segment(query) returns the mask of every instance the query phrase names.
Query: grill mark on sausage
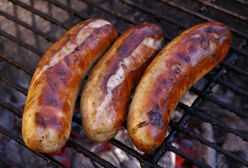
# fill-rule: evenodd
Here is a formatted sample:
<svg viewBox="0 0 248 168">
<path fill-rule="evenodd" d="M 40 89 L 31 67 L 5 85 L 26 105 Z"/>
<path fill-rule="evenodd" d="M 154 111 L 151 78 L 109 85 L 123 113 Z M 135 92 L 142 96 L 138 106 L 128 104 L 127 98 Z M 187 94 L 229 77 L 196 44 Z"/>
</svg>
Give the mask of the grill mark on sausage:
<svg viewBox="0 0 248 168">
<path fill-rule="evenodd" d="M 137 126 L 137 128 L 141 128 L 146 126 L 149 125 L 149 122 L 145 121 L 140 122 Z"/>
<path fill-rule="evenodd" d="M 131 54 L 140 44 L 145 38 L 149 37 L 153 37 L 155 36 L 160 37 L 163 33 L 161 29 L 159 27 L 155 26 L 150 26 L 149 24 L 145 23 L 144 24 L 140 24 L 131 34 L 129 34 L 127 38 L 123 40 L 122 45 L 118 50 L 117 48 L 116 54 L 112 61 L 111 62 L 108 66 L 107 72 L 104 76 L 104 79 L 102 83 L 102 88 L 105 93 L 107 93 L 107 87 L 106 87 L 108 80 L 113 74 L 117 70 L 120 60 L 125 58 L 131 55 Z"/>
<path fill-rule="evenodd" d="M 80 50 L 81 46 L 83 46 L 83 44 L 87 38 L 93 34 L 95 30 L 100 29 L 105 26 L 111 24 L 108 22 L 105 23 L 101 26 L 97 25 L 95 26 L 90 25 L 92 22 L 88 22 L 88 24 L 84 25 L 77 33 L 73 34 L 73 36 L 69 38 L 65 45 L 60 45 L 64 47 L 59 48 L 51 57 L 53 58 L 46 60 L 48 61 L 46 65 L 42 66 L 39 67 L 43 67 L 39 69 L 41 70 L 34 76 L 37 78 L 41 75 L 51 67 L 55 65 L 62 60 L 67 56 L 71 54 L 73 54 Z M 94 21 L 93 22 L 95 22 L 100 21 L 98 20 Z M 77 46 L 75 48 L 75 45 L 79 45 Z M 66 53 L 66 54 L 64 53 L 65 51 Z"/>
<path fill-rule="evenodd" d="M 66 114 L 71 111 L 70 108 L 70 104 L 67 102 L 60 102 L 63 100 L 65 101 L 66 99 L 60 95 L 56 94 L 57 90 L 63 90 L 67 88 L 73 88 L 77 87 L 78 83 L 81 81 L 82 77 L 77 71 L 73 72 L 73 74 L 70 72 L 74 71 L 67 67 L 64 66 L 68 65 L 71 66 L 73 62 L 74 63 L 78 61 L 77 66 L 83 62 L 82 55 L 76 54 L 79 52 L 86 49 L 91 41 L 93 40 L 97 40 L 98 36 L 95 35 L 98 34 L 100 36 L 109 34 L 109 27 L 111 27 L 111 25 L 106 25 L 96 29 L 91 33 L 91 35 L 86 38 L 83 43 L 74 49 L 74 51 L 67 55 L 59 62 L 53 66 L 48 69 L 47 73 L 46 80 L 48 84 L 44 86 L 43 91 L 39 97 L 39 105 L 43 106 L 50 106 L 54 107 L 58 109 L 62 109 L 65 114 L 66 112 Z M 55 127 L 56 124 L 60 124 L 56 120 L 52 123 L 49 119 L 49 117 L 45 117 L 42 119 L 43 114 L 41 114 L 45 111 L 40 111 L 35 121 L 41 126 L 46 127 L 46 126 Z M 50 115 L 56 115 L 55 111 L 49 111 L 53 114 Z M 63 64 L 63 59 L 66 64 Z M 45 113 L 44 116 L 46 116 Z"/>
<path fill-rule="evenodd" d="M 164 124 L 162 116 L 160 112 L 159 105 L 155 105 L 150 112 L 147 113 L 151 126 L 152 125 L 159 128 L 163 128 Z"/>
<path fill-rule="evenodd" d="M 54 111 L 49 109 L 44 109 L 46 110 L 45 112 L 43 108 L 42 110 L 36 113 L 35 116 L 35 120 L 36 124 L 45 129 L 48 128 L 54 129 L 57 130 L 61 130 L 62 132 L 64 125 L 65 127 L 65 122 L 63 122 L 63 118 L 55 114 L 54 115 Z"/>
</svg>

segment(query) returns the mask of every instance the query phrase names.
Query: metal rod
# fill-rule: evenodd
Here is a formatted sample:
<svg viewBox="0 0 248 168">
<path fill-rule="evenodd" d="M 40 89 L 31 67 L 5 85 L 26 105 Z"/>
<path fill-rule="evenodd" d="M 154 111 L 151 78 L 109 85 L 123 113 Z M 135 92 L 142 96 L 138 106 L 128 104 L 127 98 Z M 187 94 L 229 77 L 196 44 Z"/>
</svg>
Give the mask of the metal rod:
<svg viewBox="0 0 248 168">
<path fill-rule="evenodd" d="M 70 139 L 69 139 L 67 143 L 68 146 L 72 148 L 78 152 L 83 154 L 100 164 L 105 167 L 112 168 L 116 168 L 116 166 L 115 166 L 101 158 L 95 154 L 91 152 L 85 148 L 84 148 L 74 141 Z"/>
<path fill-rule="evenodd" d="M 22 146 L 25 147 L 25 145 L 20 137 L 18 137 L 12 133 L 11 132 L 13 131 L 9 130 L 8 130 L 1 125 L 0 126 L 0 133 L 4 135 L 13 140 Z M 56 167 L 65 167 L 65 166 L 53 158 L 51 156 L 47 155 L 32 151 L 33 150 L 28 150 L 31 151 L 33 153 L 34 153 L 39 156 L 43 159 L 47 161 L 48 164 L 53 166 Z"/>
<path fill-rule="evenodd" d="M 206 21 L 215 21 L 215 20 L 201 14 L 188 9 L 182 6 L 178 5 L 175 3 L 171 1 L 161 0 L 160 1 L 170 6 L 185 12 L 191 15 L 199 18 Z M 238 30 L 237 29 L 230 26 L 229 25 L 230 30 L 238 36 L 242 37 L 246 39 L 248 39 L 248 34 L 242 32 Z"/>
<path fill-rule="evenodd" d="M 4 155 L 4 153 L 0 152 L 0 159 L 3 163 L 4 165 L 4 167 L 8 168 L 6 167 L 11 168 L 21 168 L 21 166 L 19 166 L 19 165 L 15 163 Z"/>
<path fill-rule="evenodd" d="M 1 35 L 9 39 L 10 40 L 15 42 L 21 46 L 33 52 L 38 55 L 42 55 L 42 52 L 36 48 L 30 45 L 28 45 L 25 41 L 25 43 L 19 39 L 18 39 L 11 35 L 0 29 L 0 35 Z"/>
<path fill-rule="evenodd" d="M 227 14 L 236 18 L 243 21 L 247 22 L 248 20 L 248 18 L 244 16 L 229 10 L 222 7 L 214 4 L 210 2 L 203 0 L 197 0 L 198 2 L 212 8 L 217 10 L 223 13 Z"/>
<path fill-rule="evenodd" d="M 145 159 L 147 158 L 144 158 L 144 156 L 138 153 L 138 152 L 131 148 L 127 146 L 121 142 L 115 139 L 112 139 L 111 138 L 110 143 L 126 152 L 127 153 L 132 156 L 139 160 L 141 165 L 145 165 L 149 167 L 159 167 L 157 168 L 162 167 L 160 166 L 155 163 L 150 162 Z"/>
<path fill-rule="evenodd" d="M 237 109 L 231 105 L 224 102 L 220 100 L 213 96 L 211 96 L 193 87 L 194 88 L 189 89 L 192 91 L 197 94 L 197 95 L 202 96 L 209 100 L 217 105 L 234 113 L 238 116 L 244 118 L 242 117 L 247 118 L 248 118 L 248 114 L 246 113 L 239 112 L 241 111 Z"/>
<path fill-rule="evenodd" d="M 54 43 L 54 42 L 58 40 L 48 34 L 45 33 L 39 30 L 35 27 L 34 26 L 30 26 L 30 25 L 16 18 L 15 17 L 8 14 L 1 10 L 0 11 L 0 15 L 4 16 L 5 17 L 10 20 L 11 20 L 16 23 L 22 26 L 35 33 L 46 39 L 46 40 Z"/>
<path fill-rule="evenodd" d="M 245 0 L 234 0 L 237 2 L 245 6 L 248 6 L 248 2 Z"/>
<path fill-rule="evenodd" d="M 51 0 L 47 0 L 47 1 L 60 8 L 72 14 L 73 15 L 74 15 L 84 20 L 88 19 L 88 17 L 84 16 L 82 16 L 82 14 L 76 10 L 68 7 L 68 6 L 65 5 L 57 1 Z"/>
<path fill-rule="evenodd" d="M 199 167 L 204 168 L 212 168 L 208 165 L 207 165 L 201 161 L 198 160 L 194 158 L 189 157 L 189 155 L 179 150 L 175 147 L 169 144 L 166 145 L 166 146 L 168 150 L 169 151 L 170 151 L 180 156 L 181 157 L 186 158 L 186 159 L 191 161 L 196 165 Z"/>
<path fill-rule="evenodd" d="M 15 89 L 16 90 L 20 92 L 24 95 L 26 96 L 27 91 L 28 90 L 20 86 L 18 86 L 12 82 L 9 81 L 1 77 L 0 78 L 0 83 L 4 83 L 5 85 L 10 86 L 10 87 Z"/>
<path fill-rule="evenodd" d="M 209 141 L 205 139 L 200 135 L 196 133 L 194 133 L 188 129 L 180 126 L 172 122 L 171 126 L 177 129 L 178 129 L 185 134 L 186 134 L 195 139 L 203 144 L 204 144 L 212 148 L 228 157 L 246 166 L 248 166 L 248 162 L 243 159 L 242 159 L 238 156 L 231 153 L 232 152 L 228 152 L 228 151 L 223 149 L 214 143 Z"/>
<path fill-rule="evenodd" d="M 34 72 L 17 63 L 16 63 L 10 59 L 2 56 L 1 54 L 0 56 L 0 60 L 3 61 L 4 61 L 14 66 L 18 69 L 21 69 L 22 70 L 31 76 L 32 76 Z"/>
<path fill-rule="evenodd" d="M 220 78 L 216 80 L 214 80 L 213 76 L 207 75 L 206 74 L 207 79 L 212 80 L 213 82 L 213 80 L 217 83 L 221 85 L 226 88 L 227 88 L 232 91 L 236 93 L 241 95 L 246 96 L 248 97 L 248 92 L 246 90 L 239 87 L 235 84 L 233 84 L 227 81 Z"/>
<path fill-rule="evenodd" d="M 190 114 L 191 115 L 195 116 L 201 120 L 209 123 L 216 127 L 225 131 L 233 134 L 239 137 L 245 141 L 248 141 L 248 135 L 244 135 L 243 133 L 232 128 L 227 125 L 226 123 L 222 122 L 220 124 L 220 120 L 213 117 L 206 111 L 197 109 L 193 109 L 186 105 L 180 102 L 178 105 L 178 108 L 180 108 L 184 110 L 185 112 Z"/>
<path fill-rule="evenodd" d="M 30 6 L 25 3 L 22 2 L 18 0 L 8 0 L 11 2 L 16 5 L 20 6 L 25 9 L 32 12 L 33 13 L 50 22 L 54 24 L 67 30 L 71 27 L 63 23 L 58 20 L 57 20 L 49 15 L 46 14 Z"/>
</svg>

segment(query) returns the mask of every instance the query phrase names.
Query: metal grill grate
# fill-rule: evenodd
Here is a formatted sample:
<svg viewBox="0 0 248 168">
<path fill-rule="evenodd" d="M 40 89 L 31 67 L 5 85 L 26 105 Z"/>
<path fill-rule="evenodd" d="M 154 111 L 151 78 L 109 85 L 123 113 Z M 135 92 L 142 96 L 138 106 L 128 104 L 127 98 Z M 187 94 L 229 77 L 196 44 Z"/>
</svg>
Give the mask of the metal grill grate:
<svg viewBox="0 0 248 168">
<path fill-rule="evenodd" d="M 203 102 L 207 100 L 218 106 L 227 110 L 235 114 L 240 117 L 247 118 L 248 114 L 225 102 L 215 96 L 211 95 L 213 88 L 218 84 L 225 88 L 230 90 L 236 94 L 248 97 L 248 92 L 244 89 L 235 84 L 229 82 L 223 77 L 229 72 L 236 75 L 240 75 L 247 79 L 248 75 L 247 71 L 239 67 L 236 62 L 239 58 L 247 59 L 248 53 L 248 49 L 243 45 L 239 45 L 233 43 L 227 59 L 221 63 L 219 67 L 210 74 L 204 77 L 207 81 L 202 90 L 192 86 L 190 90 L 198 96 L 191 107 L 183 103 L 179 103 L 178 108 L 183 110 L 184 114 L 178 122 L 171 122 L 170 125 L 172 129 L 162 145 L 155 151 L 151 154 L 147 154 L 143 155 L 119 141 L 113 138 L 110 143 L 117 147 L 139 160 L 143 167 L 160 167 L 157 163 L 166 152 L 170 151 L 192 162 L 199 167 L 210 167 L 199 159 L 191 157 L 184 152 L 178 149 L 171 144 L 180 133 L 187 135 L 203 144 L 208 146 L 223 154 L 227 157 L 248 167 L 248 161 L 243 159 L 224 149 L 216 144 L 205 139 L 200 135 L 193 132 L 189 129 L 185 127 L 192 116 L 196 117 L 201 120 L 210 123 L 214 126 L 239 137 L 248 142 L 248 134 L 242 132 L 218 121 L 218 119 L 207 114 L 207 112 L 199 108 Z M 187 23 L 178 21 L 176 18 L 170 17 L 163 13 L 157 12 L 156 8 L 149 4 L 149 1 L 140 2 L 127 0 L 121 0 L 117 2 L 127 8 L 147 15 L 148 20 L 159 23 L 164 27 L 168 25 L 175 29 L 174 34 L 178 34 L 178 32 L 188 28 L 198 22 L 215 20 L 214 19 L 200 12 L 189 9 L 186 5 L 177 3 L 179 1 L 170 1 L 160 0 L 153 2 L 160 5 L 165 5 L 173 10 L 177 10 L 182 13 L 198 20 Z M 120 22 L 127 27 L 130 25 L 139 23 L 140 21 L 128 16 L 121 12 L 111 9 L 108 5 L 99 3 L 101 1 L 80 0 L 81 3 L 87 5 L 88 9 L 97 10 L 116 24 Z M 36 15 L 53 24 L 63 31 L 67 30 L 72 26 L 57 19 L 50 14 L 46 13 L 35 8 L 30 4 L 17 0 L 9 0 L 14 6 L 18 6 L 31 12 Z M 246 16 L 207 1 L 198 0 L 192 2 L 192 4 L 202 6 L 221 14 L 229 16 L 243 24 L 248 21 L 248 16 Z M 4 17 L 25 28 L 31 31 L 35 34 L 43 38 L 49 42 L 53 43 L 58 39 L 46 32 L 40 30 L 36 27 L 23 21 L 1 9 L 0 16 Z M 116 167 L 90 151 L 72 139 L 67 142 L 67 146 L 84 155 L 96 162 L 105 167 Z M 0 29 L 1 38 L 7 39 L 30 51 L 35 55 L 42 56 L 43 50 L 33 46 L 24 40 L 5 31 Z M 66 4 L 55 0 L 47 0 L 47 2 L 69 13 L 74 18 L 80 20 L 84 20 L 90 17 L 95 17 L 90 15 L 88 16 Z M 32 77 L 33 71 L 25 66 L 18 63 L 6 56 L 0 55 L 1 61 L 17 68 L 25 72 L 28 76 Z M 0 81 L 2 85 L 21 93 L 26 96 L 27 89 L 1 76 Z M 223 22 L 229 25 L 234 35 L 234 41 L 238 41 L 242 44 L 242 41 L 248 40 L 248 32 L 242 31 L 235 26 L 229 24 L 223 20 Z M 5 128 L 0 124 L 0 134 L 16 142 L 25 148 L 20 136 Z M 18 109 L 11 103 L 0 100 L 0 105 L 21 119 L 22 111 Z M 64 165 L 49 155 L 34 152 L 37 156 L 47 161 L 49 165 L 56 167 L 64 167 Z M 5 154 L 0 152 L 0 160 L 8 167 L 21 167 L 21 165 L 16 165 L 14 161 L 6 157 Z M 232 2 L 237 5 L 241 4 L 248 9 L 248 5 L 245 1 L 239 0 Z M 174 36 L 165 32 L 165 38 L 168 43 Z M 81 125 L 81 120 L 75 116 L 72 121 L 76 124 Z M 123 33 L 120 29 L 119 33 Z"/>
</svg>

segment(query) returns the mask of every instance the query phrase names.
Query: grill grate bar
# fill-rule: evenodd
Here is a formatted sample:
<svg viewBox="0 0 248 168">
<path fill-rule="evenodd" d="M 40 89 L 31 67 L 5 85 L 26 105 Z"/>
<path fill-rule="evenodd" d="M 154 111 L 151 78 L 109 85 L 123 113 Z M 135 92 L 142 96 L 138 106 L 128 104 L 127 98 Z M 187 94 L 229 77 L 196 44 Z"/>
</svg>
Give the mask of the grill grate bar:
<svg viewBox="0 0 248 168">
<path fill-rule="evenodd" d="M 22 139 L 18 137 L 12 133 L 11 134 L 11 130 L 7 130 L 7 129 L 0 125 L 0 133 L 13 140 L 19 144 L 25 147 L 25 146 L 22 140 L 20 140 Z M 48 162 L 48 164 L 53 165 L 55 167 L 65 167 L 65 166 L 61 164 L 61 163 L 54 159 L 50 156 L 46 154 L 42 154 L 29 150 L 30 151 L 33 153 L 37 154 L 39 156 Z M 0 103 L 1 105 L 3 104 L 1 103 Z"/>
<path fill-rule="evenodd" d="M 39 30 L 35 27 L 34 26 L 30 26 L 30 25 L 18 19 L 13 16 L 10 15 L 6 13 L 1 10 L 0 11 L 0 15 L 2 15 L 8 19 L 13 21 L 26 28 L 39 35 L 46 39 L 46 40 L 54 43 L 57 39 L 54 38 L 50 36 L 50 35 L 43 32 Z"/>
<path fill-rule="evenodd" d="M 165 20 L 175 25 L 177 25 L 181 27 L 188 27 L 181 22 L 178 22 L 175 20 L 171 18 L 161 14 L 149 9 L 149 8 L 143 6 L 135 3 L 129 0 L 119 0 L 123 3 L 129 6 L 133 7 L 142 11 L 148 13 L 157 17 Z"/>
<path fill-rule="evenodd" d="M 79 12 L 78 11 L 67 6 L 62 3 L 61 3 L 57 1 L 51 0 L 47 0 L 47 1 L 60 8 L 70 13 L 75 16 L 76 16 L 81 19 L 84 20 L 88 19 L 88 17 L 84 16 Z"/>
<path fill-rule="evenodd" d="M 142 11 L 150 14 L 157 17 L 172 23 L 175 25 L 180 26 L 180 28 L 186 29 L 190 27 L 188 26 L 187 26 L 182 23 L 165 16 L 154 11 L 148 8 L 141 5 L 135 3 L 129 0 L 120 0 L 124 3 L 130 6 Z M 239 54 L 246 56 L 248 56 L 248 53 L 245 52 L 241 50 L 236 48 L 236 47 L 231 44 L 231 49 Z M 167 38 L 169 41 L 173 39 L 173 37 L 167 37 Z"/>
<path fill-rule="evenodd" d="M 18 0 L 8 0 L 11 2 L 16 5 L 20 6 L 25 9 L 32 12 L 33 13 L 37 15 L 46 20 L 47 20 L 52 23 L 58 26 L 63 28 L 63 29 L 67 30 L 71 27 L 69 26 L 68 26 L 57 20 L 49 15 L 46 14 L 30 6 L 25 3 L 22 2 Z"/>
<path fill-rule="evenodd" d="M 248 6 L 248 2 L 244 0 L 234 0 L 237 2 L 243 5 Z"/>
<path fill-rule="evenodd" d="M 185 12 L 191 15 L 206 21 L 215 21 L 215 20 L 201 14 L 188 9 L 182 6 L 180 6 L 173 2 L 172 1 L 160 0 L 162 2 L 170 6 Z M 242 37 L 246 39 L 248 39 L 248 34 L 242 32 L 230 26 L 229 25 L 230 30 L 238 36 Z"/>
<path fill-rule="evenodd" d="M 24 42 L 17 38 L 11 35 L 0 29 L 0 35 L 1 35 L 5 37 L 14 42 L 15 42 L 21 46 L 33 52 L 38 55 L 42 55 L 42 52 L 36 48 L 30 45 L 25 42 Z"/>
<path fill-rule="evenodd" d="M 20 92 L 24 95 L 26 95 L 27 91 L 26 89 L 20 86 L 18 86 L 15 84 L 1 77 L 0 78 L 0 82 L 3 83 L 7 86 L 9 86 Z"/>
<path fill-rule="evenodd" d="M 69 139 L 67 143 L 67 145 L 80 153 L 81 153 L 93 160 L 97 162 L 103 166 L 111 167 L 115 167 L 110 163 L 99 157 L 97 157 L 97 155 L 89 151 L 80 145 L 78 144 L 73 140 Z M 3 102 L 5 101 L 0 100 L 0 105 L 9 110 L 19 117 L 20 119 L 22 116 L 22 111 L 19 111 L 21 110 L 15 108 L 14 106 L 9 103 Z M 47 155 L 41 154 L 37 152 L 34 152 L 37 154 L 48 161 L 50 163 L 54 164 L 58 163 L 61 164 L 56 160 Z M 10 131 L 5 131 L 4 134 L 5 134 L 12 139 L 13 139 L 20 144 L 24 146 L 25 146 L 24 144 L 20 138 L 19 139 L 8 133 Z M 2 130 L 1 125 L 0 127 L 0 133 Z"/>
<path fill-rule="evenodd" d="M 227 14 L 243 21 L 248 21 L 248 18 L 244 16 L 234 12 L 226 9 L 220 6 L 214 4 L 207 1 L 201 0 L 197 0 L 198 2 L 212 8 L 217 10 L 223 13 Z"/>
<path fill-rule="evenodd" d="M 241 88 L 234 84 L 230 83 L 227 81 L 220 78 L 216 80 L 214 80 L 214 77 L 209 75 L 206 75 L 207 79 L 215 82 L 225 87 L 225 88 L 229 88 L 228 89 L 233 91 L 234 92 L 238 94 L 243 95 L 248 97 L 248 92 L 245 90 Z"/>
<path fill-rule="evenodd" d="M 214 103 L 219 106 L 230 111 L 234 113 L 238 116 L 241 117 L 248 118 L 248 114 L 246 113 L 244 113 L 240 112 L 240 111 L 229 104 L 226 103 L 220 100 L 213 96 L 208 95 L 208 93 L 205 93 L 193 87 L 194 88 L 189 89 L 191 90 L 195 93 L 200 96 L 202 96 Z"/>
<path fill-rule="evenodd" d="M 93 7 L 95 7 L 95 8 L 105 12 L 113 16 L 117 17 L 117 18 L 122 20 L 130 24 L 137 24 L 139 23 L 133 20 L 134 19 L 129 19 L 129 18 L 122 15 L 121 13 L 113 11 L 103 6 L 100 6 L 95 3 L 95 2 L 88 0 L 80 0 L 80 1 L 85 3 Z"/>
<path fill-rule="evenodd" d="M 227 69 L 235 72 L 236 73 L 246 76 L 248 76 L 248 72 L 243 70 L 239 68 L 236 67 L 238 66 L 234 66 L 224 61 L 223 60 L 220 64 L 224 66 L 226 67 L 224 68 L 228 68 Z"/>
<path fill-rule="evenodd" d="M 187 159 L 188 160 L 192 161 L 193 163 L 199 167 L 204 168 L 211 168 L 211 167 L 200 161 L 194 158 L 189 157 L 188 154 L 185 153 L 179 150 L 175 147 L 173 145 L 167 144 L 166 143 L 166 147 L 168 150 L 169 151 L 173 152 L 182 157 Z"/>
<path fill-rule="evenodd" d="M 171 125 L 178 130 L 183 133 L 190 136 L 191 137 L 195 139 L 203 144 L 207 144 L 210 147 L 214 149 L 219 152 L 223 153 L 226 156 L 246 166 L 248 166 L 248 162 L 246 160 L 242 159 L 236 155 L 235 155 L 230 152 L 227 152 L 229 151 L 223 149 L 214 143 L 209 141 L 205 139 L 200 135 L 196 133 L 194 133 L 188 129 L 178 125 L 172 122 Z"/>
<path fill-rule="evenodd" d="M 117 168 L 111 164 L 112 163 L 106 161 L 95 154 L 91 152 L 85 148 L 84 148 L 80 145 L 74 141 L 70 139 L 69 139 L 67 143 L 68 146 L 72 148 L 78 152 L 83 154 L 88 157 L 102 165 L 102 166 L 112 168 Z"/>
<path fill-rule="evenodd" d="M 156 167 L 160 168 L 162 166 L 160 166 L 155 163 L 153 163 L 146 160 L 148 159 L 144 158 L 144 156 L 138 153 L 138 152 L 131 148 L 127 146 L 121 142 L 115 139 L 111 139 L 110 142 L 113 145 L 121 149 L 127 153 L 134 157 L 140 161 L 141 166 L 144 165 L 148 166 L 149 167 Z"/>
<path fill-rule="evenodd" d="M 10 59 L 7 58 L 2 56 L 3 55 L 0 55 L 0 59 L 2 62 L 2 60 L 16 67 L 17 68 L 22 70 L 31 76 L 32 76 L 34 72 L 17 63 L 16 63 Z"/>
<path fill-rule="evenodd" d="M 180 102 L 178 105 L 178 107 L 184 110 L 191 115 L 193 115 L 197 117 L 203 121 L 210 123 L 215 126 L 235 135 L 241 138 L 245 141 L 248 141 L 248 135 L 245 135 L 241 133 L 241 132 L 234 129 L 228 126 L 227 124 L 223 123 L 220 124 L 220 121 L 217 119 L 211 116 L 205 111 L 197 109 L 193 109 L 186 105 Z"/>
<path fill-rule="evenodd" d="M 3 167 L 10 168 L 19 168 L 22 167 L 13 162 L 9 159 L 1 152 L 0 153 L 0 160 L 4 163 Z"/>
</svg>

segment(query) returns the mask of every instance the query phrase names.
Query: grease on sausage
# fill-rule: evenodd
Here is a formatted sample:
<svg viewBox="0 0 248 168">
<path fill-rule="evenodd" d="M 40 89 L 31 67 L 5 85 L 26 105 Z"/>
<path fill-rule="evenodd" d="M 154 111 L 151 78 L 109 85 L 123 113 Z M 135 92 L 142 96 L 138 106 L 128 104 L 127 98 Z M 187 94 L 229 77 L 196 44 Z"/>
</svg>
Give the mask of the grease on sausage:
<svg viewBox="0 0 248 168">
<path fill-rule="evenodd" d="M 163 34 L 161 28 L 153 24 L 148 23 L 144 23 L 131 28 L 121 35 L 111 48 L 97 64 L 88 80 L 83 92 L 81 99 L 81 110 L 83 118 L 82 121 L 85 133 L 89 137 L 94 140 L 102 142 L 111 139 L 122 125 L 126 115 L 130 95 L 141 75 L 144 69 L 148 64 L 154 55 L 154 54 L 161 46 L 163 38 Z"/>
<path fill-rule="evenodd" d="M 145 152 L 149 152 L 157 148 L 163 141 L 166 135 L 169 120 L 172 113 L 180 99 L 189 88 L 198 80 L 217 65 L 222 60 L 223 60 L 229 48 L 231 39 L 231 34 L 228 28 L 220 22 L 208 22 L 193 27 L 177 37 L 165 47 L 162 50 L 151 63 L 145 71 L 136 89 L 129 111 L 127 124 L 128 132 L 132 141 L 135 145 L 139 149 Z"/>
<path fill-rule="evenodd" d="M 86 21 L 78 24 L 65 33 L 63 37 L 52 46 L 44 55 L 41 59 L 37 67 L 29 88 L 22 121 L 22 134 L 25 144 L 32 150 L 40 152 L 48 153 L 56 151 L 63 147 L 70 135 L 72 118 L 74 105 L 77 93 L 82 80 L 92 66 L 96 61 L 109 47 L 117 36 L 117 32 L 113 26 L 108 21 L 101 19 L 90 19 Z"/>
</svg>

